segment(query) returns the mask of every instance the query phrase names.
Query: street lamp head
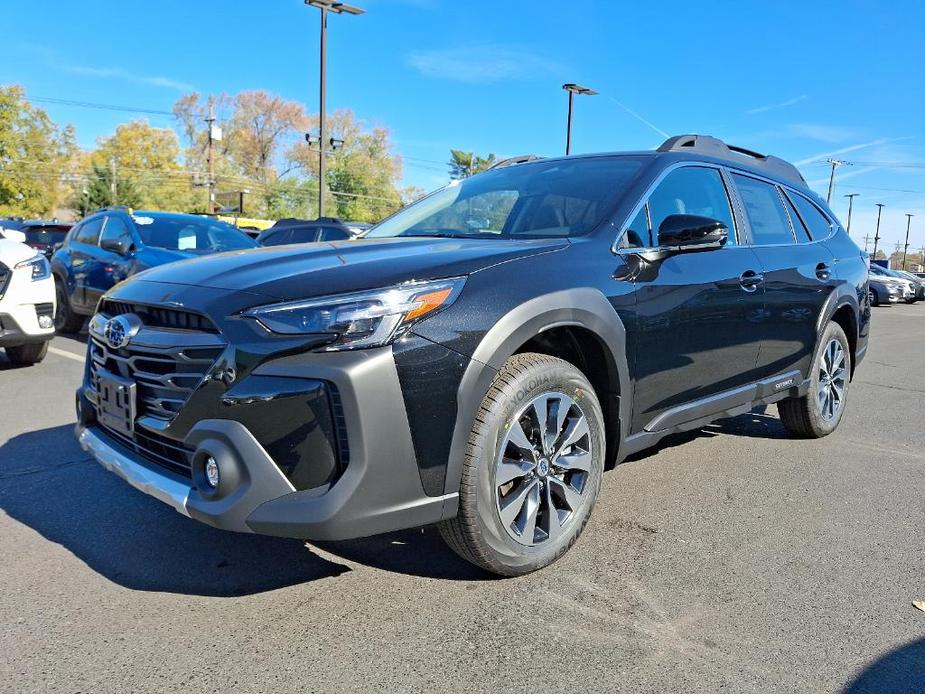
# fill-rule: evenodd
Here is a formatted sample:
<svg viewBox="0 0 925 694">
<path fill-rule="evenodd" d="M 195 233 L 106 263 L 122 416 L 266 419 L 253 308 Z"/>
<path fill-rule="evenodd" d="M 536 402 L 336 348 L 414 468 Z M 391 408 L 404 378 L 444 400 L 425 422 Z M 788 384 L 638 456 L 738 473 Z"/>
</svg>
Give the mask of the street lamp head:
<svg viewBox="0 0 925 694">
<path fill-rule="evenodd" d="M 335 0 L 304 0 L 305 4 L 311 6 L 324 10 L 330 11 L 339 14 L 345 13 L 355 15 L 363 14 L 366 10 Z"/>
<path fill-rule="evenodd" d="M 567 83 L 562 85 L 563 90 L 576 94 L 592 96 L 599 93 L 587 87 L 573 83 Z"/>
</svg>

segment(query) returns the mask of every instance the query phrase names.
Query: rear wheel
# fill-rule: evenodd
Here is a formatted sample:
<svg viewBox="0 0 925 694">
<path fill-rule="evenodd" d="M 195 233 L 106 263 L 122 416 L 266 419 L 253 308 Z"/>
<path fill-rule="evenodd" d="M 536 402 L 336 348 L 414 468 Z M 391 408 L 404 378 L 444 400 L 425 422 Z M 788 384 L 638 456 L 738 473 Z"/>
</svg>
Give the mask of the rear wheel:
<svg viewBox="0 0 925 694">
<path fill-rule="evenodd" d="M 566 361 L 541 354 L 520 354 L 510 358 L 493 382 L 480 407 L 468 441 L 460 490 L 460 506 L 458 516 L 441 524 L 440 531 L 447 544 L 463 558 L 491 572 L 508 576 L 520 575 L 542 568 L 559 558 L 574 544 L 587 522 L 599 492 L 605 449 L 603 417 L 595 392 L 581 371 Z"/>
<path fill-rule="evenodd" d="M 831 322 L 825 329 L 819 342 L 813 362 L 809 392 L 803 397 L 784 400 L 778 403 L 778 409 L 782 422 L 791 434 L 806 438 L 819 438 L 827 435 L 836 429 L 844 412 L 850 383 L 851 363 L 850 346 L 843 330 L 837 323 Z"/>
<path fill-rule="evenodd" d="M 14 366 L 29 366 L 40 362 L 46 357 L 48 346 L 48 342 L 42 342 L 5 348 L 8 359 Z"/>
<path fill-rule="evenodd" d="M 56 301 L 56 308 L 54 322 L 56 332 L 67 334 L 78 333 L 83 326 L 84 317 L 74 312 L 70 306 L 68 296 L 62 281 L 56 277 L 55 279 Z"/>
</svg>

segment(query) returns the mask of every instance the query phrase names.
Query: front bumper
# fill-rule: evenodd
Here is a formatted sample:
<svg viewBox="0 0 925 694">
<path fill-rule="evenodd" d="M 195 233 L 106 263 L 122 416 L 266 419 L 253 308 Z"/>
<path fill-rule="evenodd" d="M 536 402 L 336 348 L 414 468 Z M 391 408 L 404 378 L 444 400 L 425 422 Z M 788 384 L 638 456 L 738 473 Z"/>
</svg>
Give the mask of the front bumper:
<svg viewBox="0 0 925 694">
<path fill-rule="evenodd" d="M 391 347 L 353 352 L 300 354 L 263 363 L 251 375 L 292 379 L 322 379 L 334 384 L 340 394 L 351 456 L 342 474 L 331 484 L 298 491 L 243 423 L 226 419 L 204 419 L 193 426 L 183 442 L 192 452 L 192 479 L 186 479 L 153 465 L 94 423 L 93 406 L 81 389 L 78 394 L 78 440 L 102 465 L 138 489 L 170 505 L 180 513 L 221 529 L 314 540 L 342 540 L 434 523 L 457 514 L 458 495 L 428 496 L 423 489 Z M 210 490 L 202 472 L 206 457 L 215 457 L 221 474 L 217 491 Z"/>
<path fill-rule="evenodd" d="M 53 321 L 55 305 L 54 283 L 51 278 L 33 282 L 24 270 L 13 270 L 8 280 L 8 285 L 0 288 L 0 347 L 20 345 L 47 341 L 54 337 L 54 326 L 40 327 L 40 317 L 46 317 Z"/>
</svg>

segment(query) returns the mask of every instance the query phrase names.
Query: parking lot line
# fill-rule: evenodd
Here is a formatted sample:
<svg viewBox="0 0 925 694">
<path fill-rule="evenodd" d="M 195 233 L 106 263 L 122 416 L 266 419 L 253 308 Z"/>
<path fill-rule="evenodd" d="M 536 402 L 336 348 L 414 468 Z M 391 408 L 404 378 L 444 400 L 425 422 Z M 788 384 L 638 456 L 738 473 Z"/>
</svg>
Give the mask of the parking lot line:
<svg viewBox="0 0 925 694">
<path fill-rule="evenodd" d="M 50 353 L 70 359 L 83 363 L 86 358 L 82 355 L 78 355 L 71 352 L 50 346 L 48 350 Z"/>
</svg>

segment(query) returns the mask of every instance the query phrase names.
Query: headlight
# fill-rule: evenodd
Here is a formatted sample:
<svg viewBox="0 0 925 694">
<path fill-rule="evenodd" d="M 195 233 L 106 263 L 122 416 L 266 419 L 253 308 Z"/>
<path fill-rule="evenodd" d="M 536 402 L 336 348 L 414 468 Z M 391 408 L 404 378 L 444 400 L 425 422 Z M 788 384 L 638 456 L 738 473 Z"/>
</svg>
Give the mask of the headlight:
<svg viewBox="0 0 925 694">
<path fill-rule="evenodd" d="M 36 281 L 46 279 L 51 275 L 50 265 L 44 255 L 37 255 L 29 259 L 16 264 L 14 269 L 31 269 L 31 280 Z"/>
<path fill-rule="evenodd" d="M 408 329 L 413 323 L 442 309 L 453 303 L 464 285 L 465 277 L 444 280 L 409 283 L 383 289 L 330 296 L 308 300 L 271 305 L 245 311 L 242 315 L 256 320 L 265 328 L 274 333 L 290 335 L 299 334 L 327 334 L 335 339 L 323 349 L 333 350 L 367 348 L 388 344 Z"/>
</svg>

